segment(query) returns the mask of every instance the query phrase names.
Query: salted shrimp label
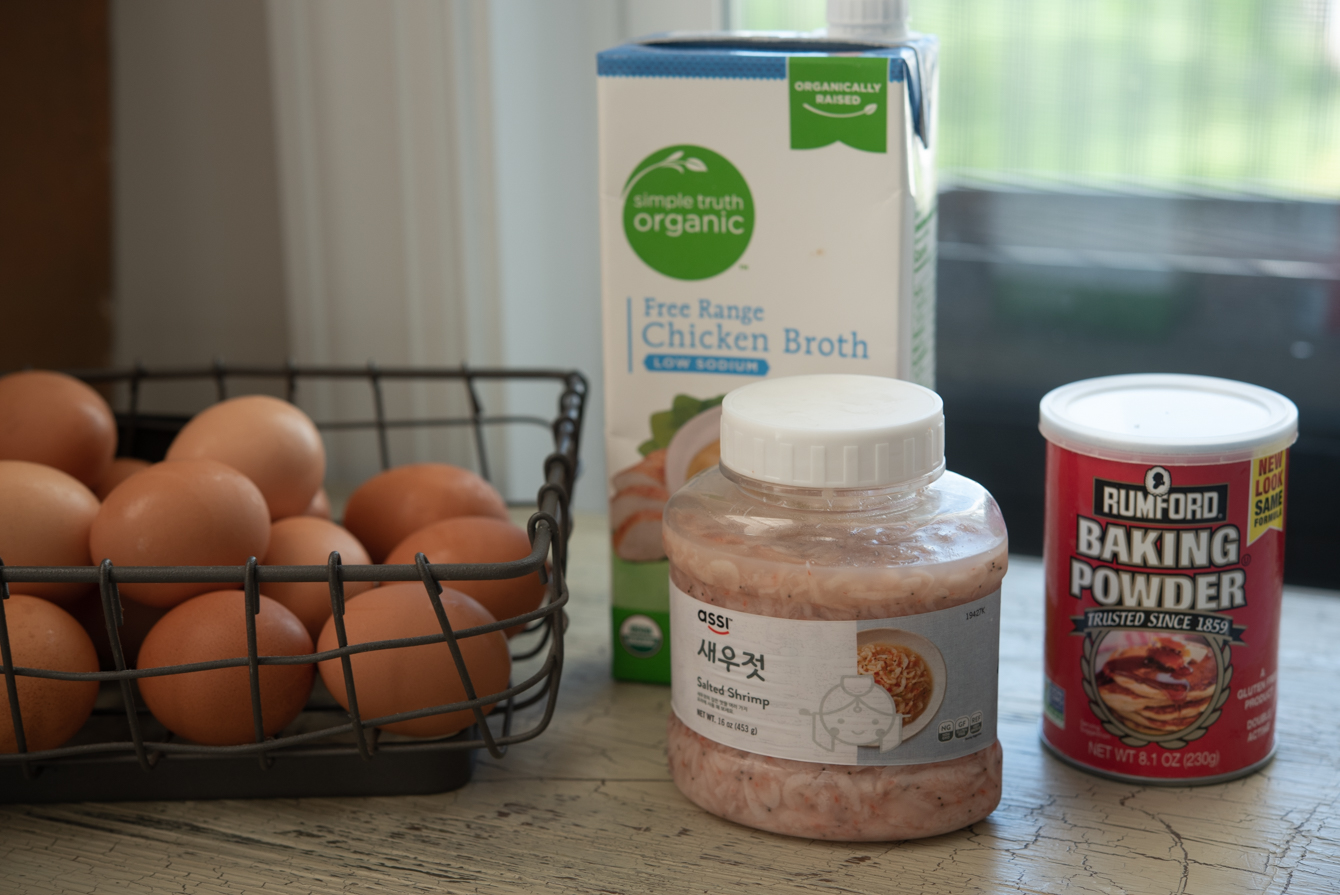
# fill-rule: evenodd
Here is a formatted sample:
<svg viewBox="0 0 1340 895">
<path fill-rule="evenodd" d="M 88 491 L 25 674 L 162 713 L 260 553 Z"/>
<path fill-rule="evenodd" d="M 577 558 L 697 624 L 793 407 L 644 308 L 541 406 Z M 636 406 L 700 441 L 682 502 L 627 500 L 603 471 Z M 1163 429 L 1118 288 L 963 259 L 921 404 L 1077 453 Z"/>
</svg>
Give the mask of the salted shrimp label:
<svg viewBox="0 0 1340 895">
<path fill-rule="evenodd" d="M 712 740 L 748 752 L 781 758 L 844 765 L 908 765 L 947 760 L 978 752 L 996 740 L 1000 592 L 945 610 L 897 618 L 827 621 L 785 619 L 727 610 L 697 600 L 670 583 L 672 706 L 677 717 L 691 729 Z"/>
</svg>

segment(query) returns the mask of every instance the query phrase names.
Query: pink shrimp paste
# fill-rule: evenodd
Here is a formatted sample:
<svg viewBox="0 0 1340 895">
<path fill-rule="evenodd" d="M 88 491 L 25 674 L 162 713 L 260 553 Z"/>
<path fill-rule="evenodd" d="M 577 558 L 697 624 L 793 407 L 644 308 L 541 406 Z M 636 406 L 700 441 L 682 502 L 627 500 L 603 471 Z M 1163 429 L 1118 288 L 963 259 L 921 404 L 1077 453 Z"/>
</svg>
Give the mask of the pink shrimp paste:
<svg viewBox="0 0 1340 895">
<path fill-rule="evenodd" d="M 1001 799 L 1002 753 L 995 729 L 1000 584 L 1007 567 L 1007 532 L 998 508 L 985 488 L 943 469 L 942 448 L 938 465 L 911 480 L 873 488 L 804 488 L 765 482 L 737 472 L 743 451 L 731 449 L 731 397 L 761 386 L 779 387 L 789 380 L 769 380 L 728 395 L 723 416 L 722 465 L 696 476 L 670 500 L 665 517 L 664 540 L 671 575 L 674 690 L 668 728 L 668 757 L 673 779 L 685 797 L 715 815 L 755 828 L 798 837 L 852 841 L 889 841 L 938 835 L 967 826 L 990 815 Z M 784 675 L 801 661 L 810 678 L 846 668 L 822 701 L 795 702 Z M 886 661 L 878 673 L 857 666 L 858 642 Z M 968 637 L 942 633 L 944 624 L 994 625 Z M 840 725 L 875 717 L 875 732 L 858 735 Z M 975 651 L 955 652 L 956 642 L 979 638 Z M 980 706 L 980 711 L 954 718 L 954 705 Z M 898 390 L 915 389 L 940 402 L 929 390 L 898 381 Z M 833 760 L 798 760 L 787 755 L 828 756 Z M 796 377 L 869 381 L 875 377 Z M 904 678 L 916 692 L 896 689 Z"/>
</svg>

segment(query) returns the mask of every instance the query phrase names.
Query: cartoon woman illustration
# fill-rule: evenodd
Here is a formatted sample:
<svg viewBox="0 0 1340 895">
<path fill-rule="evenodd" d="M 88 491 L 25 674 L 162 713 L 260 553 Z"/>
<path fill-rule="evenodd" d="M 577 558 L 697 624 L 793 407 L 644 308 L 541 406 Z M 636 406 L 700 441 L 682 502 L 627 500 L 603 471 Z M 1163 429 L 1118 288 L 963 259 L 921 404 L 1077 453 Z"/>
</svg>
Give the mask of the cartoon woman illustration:
<svg viewBox="0 0 1340 895">
<path fill-rule="evenodd" d="M 873 676 L 842 676 L 840 683 L 828 691 L 821 701 L 818 713 L 803 709 L 800 714 L 812 717 L 814 742 L 827 751 L 835 751 L 836 742 L 854 746 L 872 746 L 882 752 L 891 750 L 901 744 L 903 720 L 889 694 L 875 683 Z"/>
</svg>

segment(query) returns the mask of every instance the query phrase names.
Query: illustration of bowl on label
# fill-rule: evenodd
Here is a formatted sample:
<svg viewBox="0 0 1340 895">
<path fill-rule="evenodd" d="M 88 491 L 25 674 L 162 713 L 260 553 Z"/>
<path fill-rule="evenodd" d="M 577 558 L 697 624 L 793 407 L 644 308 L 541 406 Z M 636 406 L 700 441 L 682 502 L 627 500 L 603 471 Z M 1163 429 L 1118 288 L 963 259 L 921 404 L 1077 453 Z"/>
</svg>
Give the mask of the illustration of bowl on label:
<svg viewBox="0 0 1340 895">
<path fill-rule="evenodd" d="M 667 449 L 665 470 L 667 490 L 672 494 L 701 471 L 717 466 L 720 458 L 720 422 L 722 407 L 718 404 L 693 417 L 681 426 L 672 438 Z"/>
<path fill-rule="evenodd" d="M 943 700 L 946 686 L 946 666 L 940 651 L 930 640 L 916 633 L 894 628 L 878 628 L 857 631 L 857 668 L 859 674 L 873 676 L 876 682 L 890 695 L 903 719 L 902 740 L 907 740 L 923 730 L 935 716 Z"/>
</svg>

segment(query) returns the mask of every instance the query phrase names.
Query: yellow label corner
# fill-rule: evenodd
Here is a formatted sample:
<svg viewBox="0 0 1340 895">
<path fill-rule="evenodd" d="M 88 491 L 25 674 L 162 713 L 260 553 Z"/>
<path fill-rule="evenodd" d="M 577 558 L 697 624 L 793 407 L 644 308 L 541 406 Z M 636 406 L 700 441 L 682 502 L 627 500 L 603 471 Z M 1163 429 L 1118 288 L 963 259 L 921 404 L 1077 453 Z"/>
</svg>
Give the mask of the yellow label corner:
<svg viewBox="0 0 1340 895">
<path fill-rule="evenodd" d="M 1271 528 L 1284 532 L 1285 497 L 1288 451 L 1286 447 L 1253 458 L 1250 493 L 1248 545 L 1253 543 Z"/>
</svg>

